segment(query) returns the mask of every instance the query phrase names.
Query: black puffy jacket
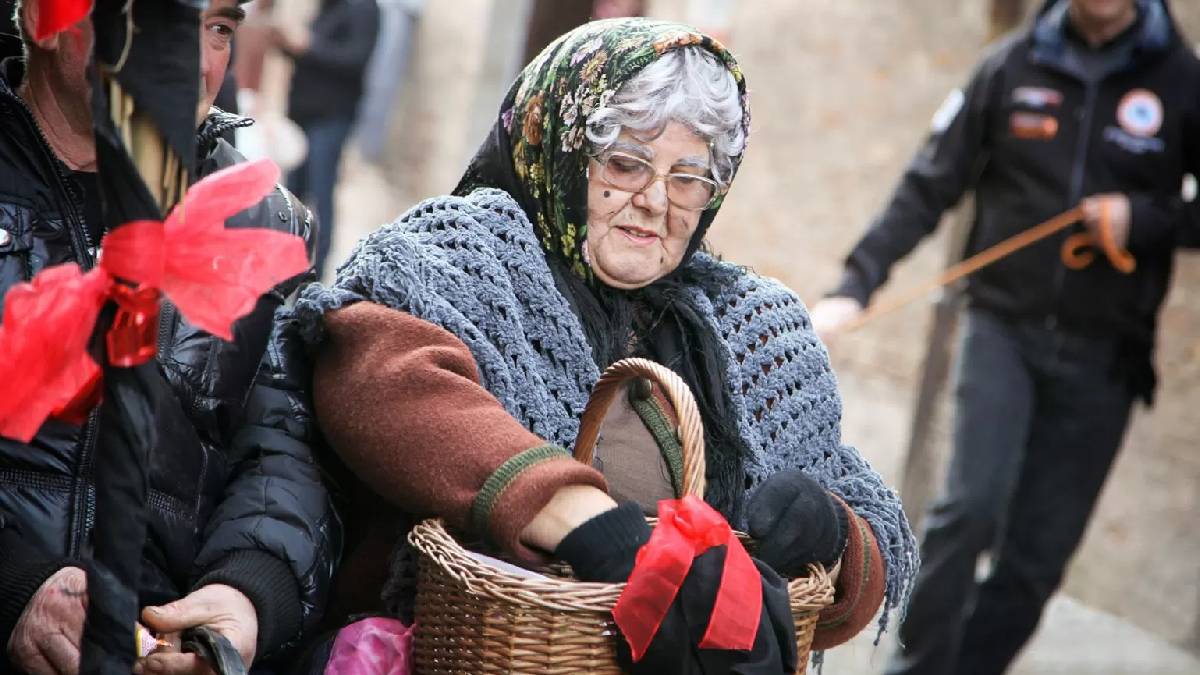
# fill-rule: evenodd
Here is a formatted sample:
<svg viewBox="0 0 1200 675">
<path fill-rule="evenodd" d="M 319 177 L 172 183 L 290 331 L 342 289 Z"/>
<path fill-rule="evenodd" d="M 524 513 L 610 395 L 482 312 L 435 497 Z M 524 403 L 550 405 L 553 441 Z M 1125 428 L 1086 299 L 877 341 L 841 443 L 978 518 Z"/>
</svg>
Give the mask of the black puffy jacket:
<svg viewBox="0 0 1200 675">
<path fill-rule="evenodd" d="M 270 334 L 273 312 L 304 279 L 296 277 L 262 298 L 252 313 L 235 324 L 233 342 L 222 341 L 189 324 L 168 304 L 160 315 L 158 366 L 179 404 L 160 419 L 160 440 L 150 472 L 149 521 L 140 592 L 143 605 L 173 600 L 203 584 L 221 582 L 238 588 L 255 604 L 259 617 L 259 656 L 268 657 L 295 643 L 320 615 L 340 544 L 340 527 L 309 451 L 300 445 L 261 447 L 253 438 L 283 421 L 243 409 Z M 81 428 L 51 419 L 29 445 L 0 437 L 0 645 L 5 645 L 27 599 L 53 571 L 87 556 L 95 507 L 93 477 L 96 412 Z M 93 259 L 84 225 L 82 195 L 64 166 L 56 159 L 23 102 L 8 84 L 20 76 L 19 67 L 8 61 L 0 85 L 0 304 L 8 289 L 50 265 L 73 261 L 91 268 Z M 315 239 L 311 213 L 281 186 L 257 205 L 228 219 L 229 227 L 265 227 L 301 235 L 310 246 Z M 249 120 L 215 111 L 199 131 L 200 176 L 244 160 L 219 134 Z"/>
</svg>

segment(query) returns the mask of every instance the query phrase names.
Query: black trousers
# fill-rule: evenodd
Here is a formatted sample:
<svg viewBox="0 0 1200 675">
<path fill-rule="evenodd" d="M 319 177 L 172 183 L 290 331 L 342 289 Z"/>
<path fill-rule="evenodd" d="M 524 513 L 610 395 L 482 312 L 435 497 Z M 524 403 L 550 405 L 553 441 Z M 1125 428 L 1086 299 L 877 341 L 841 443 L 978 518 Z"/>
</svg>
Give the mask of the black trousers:
<svg viewBox="0 0 1200 675">
<path fill-rule="evenodd" d="M 317 219 L 317 244 L 315 254 L 315 265 L 318 276 L 324 274 L 333 238 L 335 209 L 334 196 L 339 174 L 342 151 L 353 128 L 354 120 L 353 115 L 342 118 L 336 118 L 306 122 L 301 125 L 308 141 L 308 153 L 303 163 L 288 175 L 288 188 L 316 212 Z"/>
<path fill-rule="evenodd" d="M 902 646 L 888 668 L 889 675 L 984 675 L 1004 672 L 1034 632 L 1046 602 L 1060 585 L 1065 567 L 1076 550 L 1126 430 L 1133 399 L 1128 387 L 1110 377 L 1117 347 L 1115 339 L 1077 335 L 1031 325 L 1015 325 L 980 309 L 968 310 L 955 379 L 954 448 L 942 497 L 928 510 L 921 548 L 922 565 L 904 623 L 898 632 Z M 994 554 L 991 572 L 981 584 L 975 581 L 979 554 L 989 550 Z"/>
</svg>

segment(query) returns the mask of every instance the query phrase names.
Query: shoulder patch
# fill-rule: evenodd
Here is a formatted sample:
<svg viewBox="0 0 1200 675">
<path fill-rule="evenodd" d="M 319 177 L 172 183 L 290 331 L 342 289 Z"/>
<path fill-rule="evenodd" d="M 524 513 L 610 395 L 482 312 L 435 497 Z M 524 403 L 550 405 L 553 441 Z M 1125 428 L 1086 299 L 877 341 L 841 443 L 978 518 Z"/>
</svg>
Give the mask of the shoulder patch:
<svg viewBox="0 0 1200 675">
<path fill-rule="evenodd" d="M 938 134 L 943 133 L 951 124 L 961 110 L 965 99 L 961 89 L 953 89 L 935 112 L 931 120 L 930 126 L 933 133 Z"/>
<path fill-rule="evenodd" d="M 1127 132 L 1135 136 L 1144 138 L 1154 136 L 1158 133 L 1163 121 L 1163 108 L 1162 103 L 1158 96 L 1147 89 L 1138 88 L 1132 90 L 1125 94 L 1118 104 L 1117 113 L 1117 120 L 1120 126 Z"/>
</svg>

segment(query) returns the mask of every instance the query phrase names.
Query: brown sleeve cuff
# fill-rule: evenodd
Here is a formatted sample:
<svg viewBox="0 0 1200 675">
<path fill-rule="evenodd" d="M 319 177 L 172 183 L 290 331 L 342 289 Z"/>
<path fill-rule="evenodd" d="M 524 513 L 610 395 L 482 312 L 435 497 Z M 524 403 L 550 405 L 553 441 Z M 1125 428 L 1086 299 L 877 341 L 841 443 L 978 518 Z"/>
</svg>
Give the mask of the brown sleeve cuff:
<svg viewBox="0 0 1200 675">
<path fill-rule="evenodd" d="M 560 488 L 570 485 L 588 485 L 607 492 L 605 480 L 597 470 L 575 460 L 563 449 L 553 445 L 542 445 L 519 453 L 503 463 L 486 481 L 474 500 L 471 516 L 472 524 L 477 531 L 486 533 L 495 544 L 524 560 L 534 562 L 542 561 L 545 557 L 520 542 L 520 535 L 528 525 Z"/>
<path fill-rule="evenodd" d="M 813 650 L 825 650 L 847 641 L 859 632 L 872 620 L 884 600 L 885 580 L 883 561 L 877 541 L 868 523 L 853 512 L 848 505 L 838 499 L 839 504 L 846 509 L 849 517 L 850 531 L 846 549 L 841 559 L 840 573 L 835 586 L 835 602 L 820 613 L 813 642 Z"/>
</svg>

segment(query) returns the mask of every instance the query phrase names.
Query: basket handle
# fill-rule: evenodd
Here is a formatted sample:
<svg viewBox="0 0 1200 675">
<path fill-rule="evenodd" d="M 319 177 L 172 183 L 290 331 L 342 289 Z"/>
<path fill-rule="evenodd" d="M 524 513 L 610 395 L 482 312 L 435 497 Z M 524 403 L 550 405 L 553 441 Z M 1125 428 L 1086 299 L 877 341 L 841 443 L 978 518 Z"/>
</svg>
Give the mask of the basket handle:
<svg viewBox="0 0 1200 675">
<path fill-rule="evenodd" d="M 610 406 L 626 382 L 638 378 L 645 378 L 660 386 L 678 415 L 683 471 L 683 494 L 703 497 L 705 489 L 705 452 L 703 428 L 700 414 L 694 398 L 688 386 L 678 374 L 663 365 L 641 358 L 626 358 L 608 367 L 595 384 L 582 416 L 574 452 L 575 460 L 591 465 L 601 425 Z"/>
</svg>

